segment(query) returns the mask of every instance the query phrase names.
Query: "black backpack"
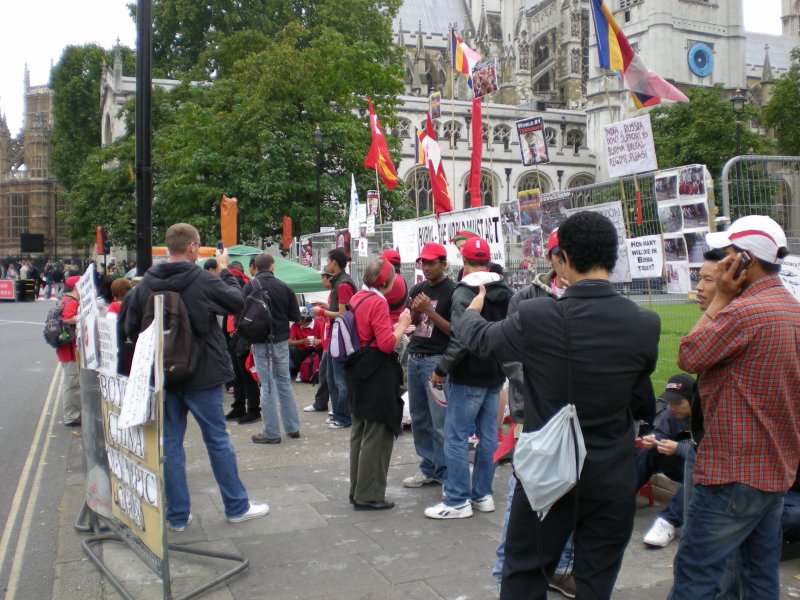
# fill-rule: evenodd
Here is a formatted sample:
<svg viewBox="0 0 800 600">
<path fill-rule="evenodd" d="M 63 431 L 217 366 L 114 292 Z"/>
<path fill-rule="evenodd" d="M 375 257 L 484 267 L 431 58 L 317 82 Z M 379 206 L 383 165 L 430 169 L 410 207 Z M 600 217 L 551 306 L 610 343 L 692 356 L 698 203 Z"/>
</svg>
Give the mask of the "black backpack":
<svg viewBox="0 0 800 600">
<path fill-rule="evenodd" d="M 69 296 L 65 296 L 66 299 L 57 303 L 58 304 L 49 310 L 44 324 L 43 335 L 45 342 L 52 347 L 57 348 L 69 345 L 75 340 L 76 334 L 76 329 L 74 325 L 64 324 L 62 315 L 66 302 L 71 301 L 78 301 Z"/>
<path fill-rule="evenodd" d="M 272 317 L 269 294 L 258 279 L 252 279 L 253 289 L 245 301 L 244 307 L 238 318 L 236 333 L 251 343 L 264 343 L 270 340 L 272 336 Z"/>
<path fill-rule="evenodd" d="M 163 356 L 164 383 L 165 387 L 176 386 L 190 381 L 196 373 L 200 355 L 202 351 L 202 342 L 197 339 L 192 328 L 188 310 L 179 293 L 174 291 L 150 292 L 140 330 L 144 331 L 154 320 L 154 299 L 157 295 L 163 297 L 163 331 L 164 335 Z"/>
</svg>

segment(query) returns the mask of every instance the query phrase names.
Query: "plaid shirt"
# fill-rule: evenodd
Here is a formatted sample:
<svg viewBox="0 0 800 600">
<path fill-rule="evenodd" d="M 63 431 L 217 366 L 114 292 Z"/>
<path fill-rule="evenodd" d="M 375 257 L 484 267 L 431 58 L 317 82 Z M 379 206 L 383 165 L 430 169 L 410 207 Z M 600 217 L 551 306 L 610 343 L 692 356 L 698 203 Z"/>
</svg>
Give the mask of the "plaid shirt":
<svg viewBox="0 0 800 600">
<path fill-rule="evenodd" d="M 800 306 L 775 275 L 763 277 L 748 287 L 707 325 L 692 332 L 681 340 L 678 364 L 685 372 L 702 373 L 699 385 L 705 424 L 705 436 L 699 448 L 694 474 L 696 483 L 714 485 L 738 482 L 766 492 L 784 492 L 792 485 L 800 458 Z"/>
</svg>

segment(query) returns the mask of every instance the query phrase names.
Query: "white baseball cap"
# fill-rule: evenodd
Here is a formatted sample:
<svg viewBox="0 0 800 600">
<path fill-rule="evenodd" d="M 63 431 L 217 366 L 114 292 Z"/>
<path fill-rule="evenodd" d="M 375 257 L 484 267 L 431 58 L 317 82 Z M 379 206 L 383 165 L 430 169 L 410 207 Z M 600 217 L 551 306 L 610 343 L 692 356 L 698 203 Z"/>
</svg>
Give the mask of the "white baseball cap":
<svg viewBox="0 0 800 600">
<path fill-rule="evenodd" d="M 725 231 L 706 234 L 706 242 L 710 248 L 723 248 L 734 245 L 753 254 L 757 258 L 772 264 L 781 264 L 786 254 L 787 242 L 786 235 L 780 226 L 770 217 L 758 215 L 750 215 L 738 219 Z M 784 251 L 780 252 L 781 247 Z"/>
</svg>

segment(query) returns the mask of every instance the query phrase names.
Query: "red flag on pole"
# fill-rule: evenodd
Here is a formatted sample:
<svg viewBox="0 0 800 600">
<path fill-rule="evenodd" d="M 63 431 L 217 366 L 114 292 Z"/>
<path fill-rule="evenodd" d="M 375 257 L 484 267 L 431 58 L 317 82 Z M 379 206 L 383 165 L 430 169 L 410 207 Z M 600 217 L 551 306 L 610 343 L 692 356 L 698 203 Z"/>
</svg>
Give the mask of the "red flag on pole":
<svg viewBox="0 0 800 600">
<path fill-rule="evenodd" d="M 426 133 L 419 132 L 419 136 L 420 142 L 423 146 L 431 184 L 431 189 L 434 200 L 434 211 L 437 215 L 443 212 L 448 212 L 452 211 L 452 204 L 442 161 L 440 148 L 436 140 L 435 135 L 431 136 Z M 428 115 L 427 130 L 433 132 L 433 126 Z"/>
<path fill-rule="evenodd" d="M 482 121 L 481 108 L 482 110 L 482 102 L 480 97 L 472 99 L 472 146 L 471 167 L 469 180 L 470 202 L 470 207 L 478 207 L 482 206 L 481 190 L 481 171 L 483 140 Z"/>
<path fill-rule="evenodd" d="M 368 153 L 364 162 L 364 166 L 368 168 L 375 169 L 383 181 L 389 191 L 393 189 L 398 185 L 398 179 L 396 170 L 392 162 L 386 140 L 379 123 L 372 104 L 371 99 L 368 99 L 369 104 L 370 126 L 372 138 L 372 142 Z"/>
</svg>

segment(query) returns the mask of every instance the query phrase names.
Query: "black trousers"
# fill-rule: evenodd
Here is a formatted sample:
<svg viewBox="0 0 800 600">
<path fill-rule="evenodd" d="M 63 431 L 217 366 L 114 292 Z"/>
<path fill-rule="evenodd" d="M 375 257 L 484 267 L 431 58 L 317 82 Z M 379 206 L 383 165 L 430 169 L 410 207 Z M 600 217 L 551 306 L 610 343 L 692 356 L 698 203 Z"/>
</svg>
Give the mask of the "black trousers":
<svg viewBox="0 0 800 600">
<path fill-rule="evenodd" d="M 557 501 L 537 528 L 537 515 L 531 508 L 521 483 L 517 482 L 508 525 L 500 600 L 545 600 L 547 596 L 548 580 L 542 572 L 542 566 L 548 577 L 553 575 L 563 548 L 576 522 L 575 497 L 572 491 Z M 573 576 L 576 584 L 578 598 L 585 600 L 609 600 L 622 563 L 624 552 L 632 534 L 635 514 L 635 494 L 629 497 L 619 500 L 580 500 L 578 504 L 577 524 L 575 528 Z"/>
<path fill-rule="evenodd" d="M 241 356 L 237 356 L 236 352 L 232 351 L 230 353 L 235 377 L 233 386 L 234 394 L 234 399 L 231 409 L 236 412 L 252 414 L 260 414 L 260 393 L 259 386 L 245 366 L 247 355 Z"/>
<path fill-rule="evenodd" d="M 315 394 L 315 400 L 313 404 L 317 411 L 327 411 L 328 409 L 330 395 L 327 380 L 327 367 L 328 353 L 324 351 L 320 363 L 318 378 L 318 385 Z"/>
</svg>

